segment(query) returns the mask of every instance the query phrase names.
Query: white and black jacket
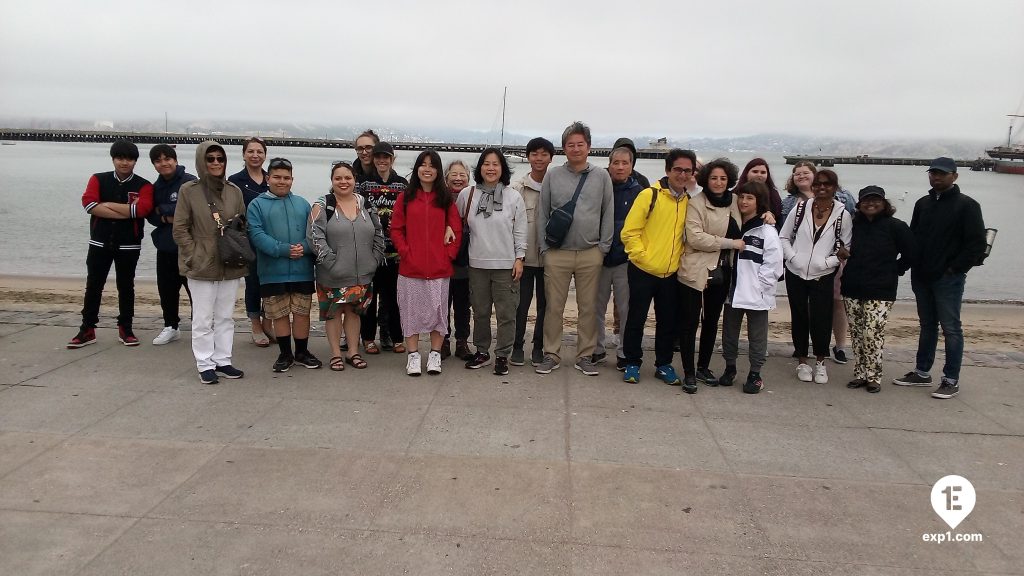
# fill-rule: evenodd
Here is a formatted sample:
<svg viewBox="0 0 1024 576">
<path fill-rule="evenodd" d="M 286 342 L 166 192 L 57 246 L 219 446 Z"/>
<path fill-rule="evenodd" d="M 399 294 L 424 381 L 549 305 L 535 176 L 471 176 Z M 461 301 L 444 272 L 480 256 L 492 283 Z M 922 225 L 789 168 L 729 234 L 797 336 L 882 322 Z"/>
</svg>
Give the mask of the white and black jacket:
<svg viewBox="0 0 1024 576">
<path fill-rule="evenodd" d="M 777 281 L 783 270 L 783 255 L 778 233 L 773 226 L 765 224 L 760 217 L 755 217 L 741 225 L 741 233 L 745 248 L 736 255 L 733 269 L 732 288 L 729 300 L 732 308 L 752 310 L 773 310 L 776 305 L 776 293 Z"/>
<path fill-rule="evenodd" d="M 783 251 L 786 269 L 804 280 L 815 280 L 836 271 L 841 263 L 836 253 L 839 247 L 849 246 L 852 234 L 852 221 L 842 202 L 833 199 L 833 208 L 828 220 L 815 239 L 814 220 L 812 211 L 813 199 L 808 199 L 798 204 L 788 215 L 779 233 Z M 798 217 L 800 220 L 798 228 L 794 231 Z"/>
</svg>

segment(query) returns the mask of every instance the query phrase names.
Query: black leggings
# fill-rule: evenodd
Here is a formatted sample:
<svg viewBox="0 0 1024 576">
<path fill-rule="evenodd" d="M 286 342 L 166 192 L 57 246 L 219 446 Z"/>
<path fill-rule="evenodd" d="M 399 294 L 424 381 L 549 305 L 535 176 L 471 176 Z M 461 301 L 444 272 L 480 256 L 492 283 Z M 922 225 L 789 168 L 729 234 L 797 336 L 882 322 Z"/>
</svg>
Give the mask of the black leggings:
<svg viewBox="0 0 1024 576">
<path fill-rule="evenodd" d="M 683 367 L 685 376 L 695 376 L 694 356 L 698 323 L 701 329 L 698 357 L 696 367 L 707 368 L 713 354 L 718 334 L 718 325 L 729 287 L 725 283 L 715 286 L 708 286 L 701 292 L 680 283 L 679 325 L 683 328 L 679 339 Z"/>
<path fill-rule="evenodd" d="M 805 280 L 787 270 L 785 276 L 787 292 L 791 311 L 791 334 L 796 354 L 799 358 L 808 357 L 808 333 L 813 347 L 813 357 L 828 357 L 832 328 L 835 272 L 814 280 Z"/>
</svg>

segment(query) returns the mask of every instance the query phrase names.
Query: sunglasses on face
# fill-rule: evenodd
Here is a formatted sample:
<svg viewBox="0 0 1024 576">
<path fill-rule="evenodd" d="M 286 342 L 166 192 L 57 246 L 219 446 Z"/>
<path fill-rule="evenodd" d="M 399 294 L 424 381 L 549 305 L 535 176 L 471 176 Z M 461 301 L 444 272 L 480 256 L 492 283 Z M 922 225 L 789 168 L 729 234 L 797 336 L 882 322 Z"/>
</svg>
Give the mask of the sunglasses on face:
<svg viewBox="0 0 1024 576">
<path fill-rule="evenodd" d="M 826 186 L 830 187 L 835 186 L 835 184 L 829 181 L 817 181 L 813 183 L 812 182 L 812 187 L 826 187 Z"/>
<path fill-rule="evenodd" d="M 211 155 L 204 158 L 207 163 L 220 163 L 222 164 L 226 162 L 226 156 L 215 156 Z"/>
</svg>

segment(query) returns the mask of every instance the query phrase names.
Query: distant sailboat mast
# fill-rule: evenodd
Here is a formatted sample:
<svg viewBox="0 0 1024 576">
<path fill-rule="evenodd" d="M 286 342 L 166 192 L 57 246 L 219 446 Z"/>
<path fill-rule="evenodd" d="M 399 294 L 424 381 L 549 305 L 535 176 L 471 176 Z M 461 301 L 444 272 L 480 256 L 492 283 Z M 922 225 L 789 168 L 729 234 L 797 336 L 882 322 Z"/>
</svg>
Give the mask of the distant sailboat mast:
<svg viewBox="0 0 1024 576">
<path fill-rule="evenodd" d="M 503 96 L 502 113 L 501 124 L 500 143 L 499 150 L 504 152 L 503 142 L 504 142 L 505 113 L 507 94 L 507 86 L 504 87 Z"/>
</svg>

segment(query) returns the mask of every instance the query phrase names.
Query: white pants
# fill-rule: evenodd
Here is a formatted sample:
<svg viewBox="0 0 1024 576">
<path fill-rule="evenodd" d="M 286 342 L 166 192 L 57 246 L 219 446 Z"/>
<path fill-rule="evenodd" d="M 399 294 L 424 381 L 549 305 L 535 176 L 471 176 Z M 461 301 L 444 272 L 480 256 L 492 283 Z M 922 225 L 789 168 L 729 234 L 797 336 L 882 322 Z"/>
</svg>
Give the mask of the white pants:
<svg viewBox="0 0 1024 576">
<path fill-rule="evenodd" d="M 598 287 L 596 307 L 598 327 L 595 354 L 605 353 L 606 327 L 606 318 L 609 299 L 614 293 L 614 305 L 618 312 L 619 320 L 619 331 L 616 335 L 618 339 L 617 358 L 625 358 L 622 337 L 628 312 L 629 292 L 627 272 L 628 262 L 614 267 L 602 267 Z"/>
<path fill-rule="evenodd" d="M 241 279 L 218 281 L 207 281 L 188 279 L 192 297 L 192 347 L 197 367 L 200 372 L 231 364 L 234 330 L 233 312 Z"/>
</svg>

